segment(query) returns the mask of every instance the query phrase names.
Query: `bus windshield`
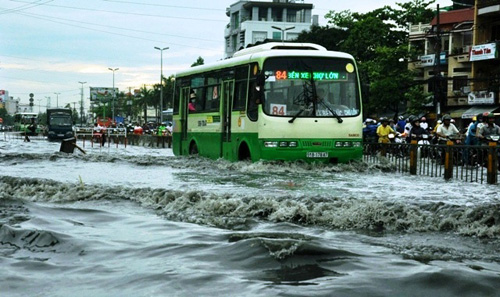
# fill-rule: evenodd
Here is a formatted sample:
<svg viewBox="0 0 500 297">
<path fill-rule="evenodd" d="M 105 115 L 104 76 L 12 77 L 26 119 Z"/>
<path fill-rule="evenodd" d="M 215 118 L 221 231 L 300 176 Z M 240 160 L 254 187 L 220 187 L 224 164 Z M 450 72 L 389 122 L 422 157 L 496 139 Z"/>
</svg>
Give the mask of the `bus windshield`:
<svg viewBox="0 0 500 297">
<path fill-rule="evenodd" d="M 266 114 L 275 116 L 298 117 L 346 117 L 360 115 L 360 103 L 356 72 L 353 61 L 341 58 L 309 57 L 281 57 L 279 58 L 270 58 L 265 61 L 263 69 L 266 80 L 264 88 L 265 96 L 263 109 Z"/>
</svg>

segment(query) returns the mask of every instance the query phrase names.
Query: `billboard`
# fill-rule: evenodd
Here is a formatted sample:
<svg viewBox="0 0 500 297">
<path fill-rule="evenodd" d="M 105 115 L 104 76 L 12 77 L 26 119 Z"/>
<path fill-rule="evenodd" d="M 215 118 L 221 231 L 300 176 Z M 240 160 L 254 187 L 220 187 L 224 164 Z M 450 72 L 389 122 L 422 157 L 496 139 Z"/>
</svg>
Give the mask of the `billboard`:
<svg viewBox="0 0 500 297">
<path fill-rule="evenodd" d="M 113 88 L 103 87 L 90 87 L 90 101 L 93 103 L 103 103 L 110 102 L 113 97 Z M 119 92 L 119 89 L 114 87 L 114 91 L 117 96 Z"/>
</svg>

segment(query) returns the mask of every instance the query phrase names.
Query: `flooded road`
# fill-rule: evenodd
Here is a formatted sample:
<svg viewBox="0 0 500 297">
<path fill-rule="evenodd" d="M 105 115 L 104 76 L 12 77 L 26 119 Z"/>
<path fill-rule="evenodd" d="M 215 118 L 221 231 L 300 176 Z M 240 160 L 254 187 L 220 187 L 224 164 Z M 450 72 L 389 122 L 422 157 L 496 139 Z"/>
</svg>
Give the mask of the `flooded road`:
<svg viewBox="0 0 500 297">
<path fill-rule="evenodd" d="M 257 296 L 500 296 L 500 197 L 496 186 L 457 181 L 445 182 L 439 178 L 417 177 L 392 172 L 390 165 L 353 164 L 341 165 L 313 165 L 298 163 L 233 163 L 190 157 L 175 157 L 170 149 L 156 149 L 131 146 L 125 147 L 86 148 L 87 155 L 59 153 L 59 144 L 40 140 L 27 143 L 2 137 L 0 141 L 0 264 L 0 285 L 2 296 Z"/>
</svg>

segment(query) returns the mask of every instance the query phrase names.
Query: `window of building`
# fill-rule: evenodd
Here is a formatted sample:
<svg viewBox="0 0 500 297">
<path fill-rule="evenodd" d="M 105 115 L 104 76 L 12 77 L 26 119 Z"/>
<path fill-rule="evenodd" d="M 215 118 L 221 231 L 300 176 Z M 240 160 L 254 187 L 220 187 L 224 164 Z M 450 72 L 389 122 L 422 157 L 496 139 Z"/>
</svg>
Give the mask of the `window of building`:
<svg viewBox="0 0 500 297">
<path fill-rule="evenodd" d="M 272 39 L 275 40 L 281 40 L 281 32 L 273 32 Z"/>
<path fill-rule="evenodd" d="M 232 42 L 231 47 L 232 45 L 232 50 L 235 51 L 237 50 L 237 35 L 233 35 L 231 36 Z"/>
<path fill-rule="evenodd" d="M 500 24 L 495 24 L 497 25 L 493 25 L 491 31 L 491 41 L 499 41 L 500 39 Z"/>
<path fill-rule="evenodd" d="M 283 20 L 283 9 L 281 8 L 273 8 L 272 11 L 272 21 L 277 22 L 282 22 Z"/>
<path fill-rule="evenodd" d="M 262 8 L 259 8 L 259 20 L 262 21 L 266 21 L 267 19 L 267 10 Z"/>
<path fill-rule="evenodd" d="M 233 26 L 232 27 L 233 29 L 237 29 L 239 26 L 240 25 L 239 20 L 239 12 L 236 12 L 232 14 L 232 22 Z"/>
<path fill-rule="evenodd" d="M 267 37 L 267 32 L 258 31 L 254 31 L 253 33 L 252 31 L 252 43 L 255 44 L 258 42 L 263 42 Z"/>
<path fill-rule="evenodd" d="M 287 33 L 286 36 L 286 40 L 296 40 L 298 37 L 299 33 Z"/>
<path fill-rule="evenodd" d="M 287 12 L 287 17 L 286 22 L 295 22 L 304 23 L 305 21 L 305 10 L 303 9 L 299 10 L 295 9 L 288 9 Z"/>
<path fill-rule="evenodd" d="M 459 91 L 463 89 L 461 88 L 468 86 L 468 76 L 457 76 L 453 77 L 453 91 Z"/>
</svg>

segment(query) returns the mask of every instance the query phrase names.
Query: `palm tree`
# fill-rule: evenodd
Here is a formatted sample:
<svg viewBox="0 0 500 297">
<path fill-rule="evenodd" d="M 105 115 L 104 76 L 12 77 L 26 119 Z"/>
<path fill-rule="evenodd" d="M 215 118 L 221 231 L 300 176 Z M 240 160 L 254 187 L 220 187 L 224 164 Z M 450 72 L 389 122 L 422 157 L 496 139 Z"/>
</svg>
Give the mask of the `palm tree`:
<svg viewBox="0 0 500 297">
<path fill-rule="evenodd" d="M 151 99 L 153 96 L 153 90 L 150 89 L 149 90 L 145 84 L 140 90 L 140 94 L 141 96 L 139 100 L 139 105 L 141 105 L 143 109 L 144 115 L 144 121 L 147 122 L 147 108 L 150 103 L 153 100 Z"/>
</svg>

